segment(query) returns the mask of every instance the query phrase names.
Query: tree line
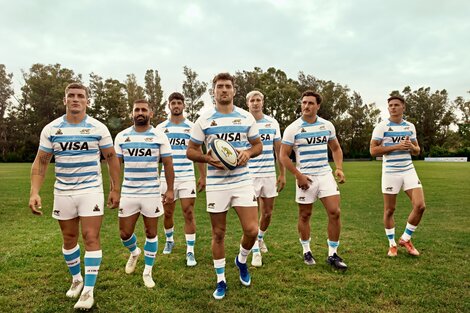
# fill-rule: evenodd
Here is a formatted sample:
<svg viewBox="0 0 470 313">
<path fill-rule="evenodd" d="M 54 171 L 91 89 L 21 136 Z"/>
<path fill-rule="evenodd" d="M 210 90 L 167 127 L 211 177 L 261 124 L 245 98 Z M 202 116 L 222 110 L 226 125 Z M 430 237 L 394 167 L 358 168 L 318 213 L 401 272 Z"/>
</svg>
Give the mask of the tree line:
<svg viewBox="0 0 470 313">
<path fill-rule="evenodd" d="M 300 97 L 303 91 L 310 89 L 322 94 L 323 101 L 318 114 L 335 125 L 338 138 L 342 146 L 345 158 L 369 158 L 369 144 L 373 128 L 380 120 L 380 111 L 374 103 L 365 104 L 359 92 L 350 90 L 347 86 L 300 72 L 295 79 L 288 77 L 284 71 L 271 67 L 265 71 L 256 67 L 248 71 L 238 71 L 234 74 L 237 91 L 234 102 L 239 107 L 247 109 L 245 95 L 252 90 L 260 90 L 265 96 L 265 113 L 277 119 L 282 131 L 292 122 L 300 116 Z M 30 162 L 34 159 L 39 143 L 39 134 L 44 126 L 66 112 L 63 103 L 65 85 L 71 82 L 83 82 L 83 76 L 58 64 L 33 64 L 28 71 L 22 71 L 22 84 L 20 94 L 16 94 L 13 87 L 13 74 L 8 72 L 5 64 L 0 64 L 0 162 Z M 397 94 L 404 97 L 407 104 L 405 118 L 415 124 L 421 148 L 420 157 L 429 156 L 470 156 L 470 101 L 461 96 L 451 101 L 445 89 L 432 91 L 428 86 L 414 90 L 407 86 L 400 91 L 394 89 L 389 95 Z M 166 108 L 167 104 L 161 85 L 161 77 L 157 69 L 148 69 L 144 75 L 144 86 L 139 85 L 136 74 L 128 74 L 124 82 L 113 78 L 104 78 L 95 73 L 90 73 L 88 78 L 91 104 L 87 113 L 106 124 L 114 138 L 118 132 L 132 124 L 131 113 L 134 100 L 144 98 L 148 100 L 155 114 L 151 124 L 156 125 L 167 118 Z M 212 95 L 211 83 L 199 80 L 196 72 L 185 65 L 183 72 L 185 79 L 182 83 L 181 90 L 186 100 L 186 117 L 195 122 L 205 104 L 201 99 L 206 92 Z"/>
</svg>

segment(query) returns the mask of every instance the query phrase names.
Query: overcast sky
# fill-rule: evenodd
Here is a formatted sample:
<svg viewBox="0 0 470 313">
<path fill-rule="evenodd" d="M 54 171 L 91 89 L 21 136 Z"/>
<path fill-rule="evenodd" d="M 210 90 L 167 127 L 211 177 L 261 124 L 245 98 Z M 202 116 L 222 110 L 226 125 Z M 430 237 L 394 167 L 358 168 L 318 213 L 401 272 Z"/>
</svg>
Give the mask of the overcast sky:
<svg viewBox="0 0 470 313">
<path fill-rule="evenodd" d="M 321 1 L 313 0 L 266 0 L 184 1 L 136 0 L 132 1 L 90 0 L 71 1 L 45 0 L 40 1 L 0 0 L 0 62 L 6 65 L 8 72 L 13 72 L 16 89 L 22 83 L 21 69 L 28 70 L 33 63 L 59 64 L 82 74 L 87 83 L 89 73 L 93 72 L 105 78 L 111 77 L 124 81 L 127 73 L 135 73 L 141 85 L 146 68 L 159 70 L 165 95 L 181 90 L 183 66 L 187 65 L 199 74 L 201 80 L 210 81 L 215 74 L 222 71 L 252 70 L 256 66 L 265 70 L 269 67 L 275 67 L 286 72 L 289 77 L 296 78 L 299 71 L 342 84 L 360 93 L 365 103 L 375 102 L 383 111 L 389 91 L 401 90 L 408 85 L 414 90 L 422 86 L 448 90 L 452 100 L 459 95 L 469 99 L 470 81 L 470 0 L 429 0 L 425 1 L 397 0 L 392 1 L 364 0 Z"/>
</svg>

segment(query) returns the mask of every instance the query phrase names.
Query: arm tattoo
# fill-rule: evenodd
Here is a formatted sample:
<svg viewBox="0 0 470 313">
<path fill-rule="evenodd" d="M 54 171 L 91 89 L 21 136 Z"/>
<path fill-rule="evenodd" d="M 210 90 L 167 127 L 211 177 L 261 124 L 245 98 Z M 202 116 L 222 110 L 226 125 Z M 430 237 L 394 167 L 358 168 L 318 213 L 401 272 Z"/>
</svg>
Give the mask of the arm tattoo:
<svg viewBox="0 0 470 313">
<path fill-rule="evenodd" d="M 50 154 L 40 154 L 42 155 L 38 155 L 38 159 L 37 168 L 32 169 L 32 175 L 34 175 L 45 176 L 47 169 L 47 167 L 52 157 L 52 155 Z"/>
<path fill-rule="evenodd" d="M 105 157 L 108 161 L 114 157 L 115 157 L 115 153 L 114 152 L 111 152 L 107 153 Z"/>
</svg>

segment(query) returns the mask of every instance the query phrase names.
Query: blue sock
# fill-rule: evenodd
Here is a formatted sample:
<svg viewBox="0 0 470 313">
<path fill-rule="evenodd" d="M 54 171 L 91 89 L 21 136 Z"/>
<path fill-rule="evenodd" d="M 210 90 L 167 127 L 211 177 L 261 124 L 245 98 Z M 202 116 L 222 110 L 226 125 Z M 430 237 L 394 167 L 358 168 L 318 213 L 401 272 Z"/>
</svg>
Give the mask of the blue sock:
<svg viewBox="0 0 470 313">
<path fill-rule="evenodd" d="M 147 238 L 144 246 L 145 264 L 144 274 L 149 273 L 150 273 L 152 269 L 155 262 L 155 259 L 156 253 L 158 249 L 158 236 L 154 237 L 156 238 Z"/>
<path fill-rule="evenodd" d="M 81 274 L 80 253 L 80 248 L 78 244 L 73 248 L 69 250 L 62 248 L 63 255 L 70 272 L 73 278 L 73 281 L 83 281 L 82 275 Z"/>
<path fill-rule="evenodd" d="M 137 251 L 137 238 L 135 234 L 135 232 L 129 239 L 125 240 L 121 240 L 124 246 L 129 250 L 132 255 L 135 255 Z"/>
<path fill-rule="evenodd" d="M 102 250 L 95 251 L 86 251 L 84 259 L 85 269 L 85 277 L 84 288 L 82 293 L 89 291 L 93 292 L 94 287 L 96 283 L 98 273 L 102 259 Z"/>
</svg>

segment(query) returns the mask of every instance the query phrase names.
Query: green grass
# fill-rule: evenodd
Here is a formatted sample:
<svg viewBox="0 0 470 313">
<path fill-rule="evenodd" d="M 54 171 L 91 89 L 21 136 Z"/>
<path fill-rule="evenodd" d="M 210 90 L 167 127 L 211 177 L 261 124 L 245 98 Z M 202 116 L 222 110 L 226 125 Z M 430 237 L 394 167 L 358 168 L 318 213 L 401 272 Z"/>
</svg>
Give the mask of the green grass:
<svg viewBox="0 0 470 313">
<path fill-rule="evenodd" d="M 327 254 L 326 239 L 326 214 L 321 204 L 316 204 L 312 218 L 312 249 L 318 264 L 310 268 L 303 264 L 297 230 L 297 206 L 294 201 L 294 180 L 288 176 L 288 186 L 278 197 L 271 225 L 266 236 L 269 252 L 263 256 L 263 268 L 251 268 L 252 286 L 247 288 L 240 285 L 233 259 L 238 251 L 241 230 L 234 210 L 229 212 L 226 240 L 226 275 L 229 288 L 225 299 L 217 301 L 212 298 L 215 280 L 210 247 L 211 234 L 209 218 L 205 210 L 205 196 L 198 198 L 196 210 L 197 230 L 196 256 L 199 264 L 194 268 L 186 268 L 184 256 L 185 249 L 181 209 L 176 207 L 176 247 L 171 255 L 161 254 L 164 239 L 163 224 L 159 220 L 159 234 L 160 242 L 154 274 L 156 286 L 152 291 L 145 288 L 141 279 L 144 259 L 139 260 L 138 269 L 134 275 L 125 275 L 124 268 L 128 253 L 119 240 L 117 211 L 107 210 L 102 230 L 103 260 L 95 292 L 96 312 L 394 312 L 470 312 L 470 277 L 468 267 L 470 232 L 470 164 L 434 163 L 416 162 L 416 168 L 424 186 L 427 208 L 424 217 L 413 238 L 422 255 L 416 259 L 399 250 L 398 258 L 391 259 L 386 256 L 388 245 L 382 222 L 382 197 L 380 189 L 380 162 L 346 162 L 344 167 L 348 182 L 341 186 L 343 227 L 339 252 L 350 267 L 344 274 L 331 271 L 325 262 Z M 0 312 L 71 312 L 75 301 L 64 297 L 71 280 L 61 253 L 61 236 L 57 222 L 51 216 L 52 205 L 53 165 L 49 170 L 48 177 L 42 189 L 44 217 L 33 216 L 28 209 L 30 164 L 0 164 Z M 396 209 L 397 237 L 402 233 L 411 204 L 401 192 Z M 145 241 L 141 219 L 136 230 L 140 246 Z"/>
</svg>

